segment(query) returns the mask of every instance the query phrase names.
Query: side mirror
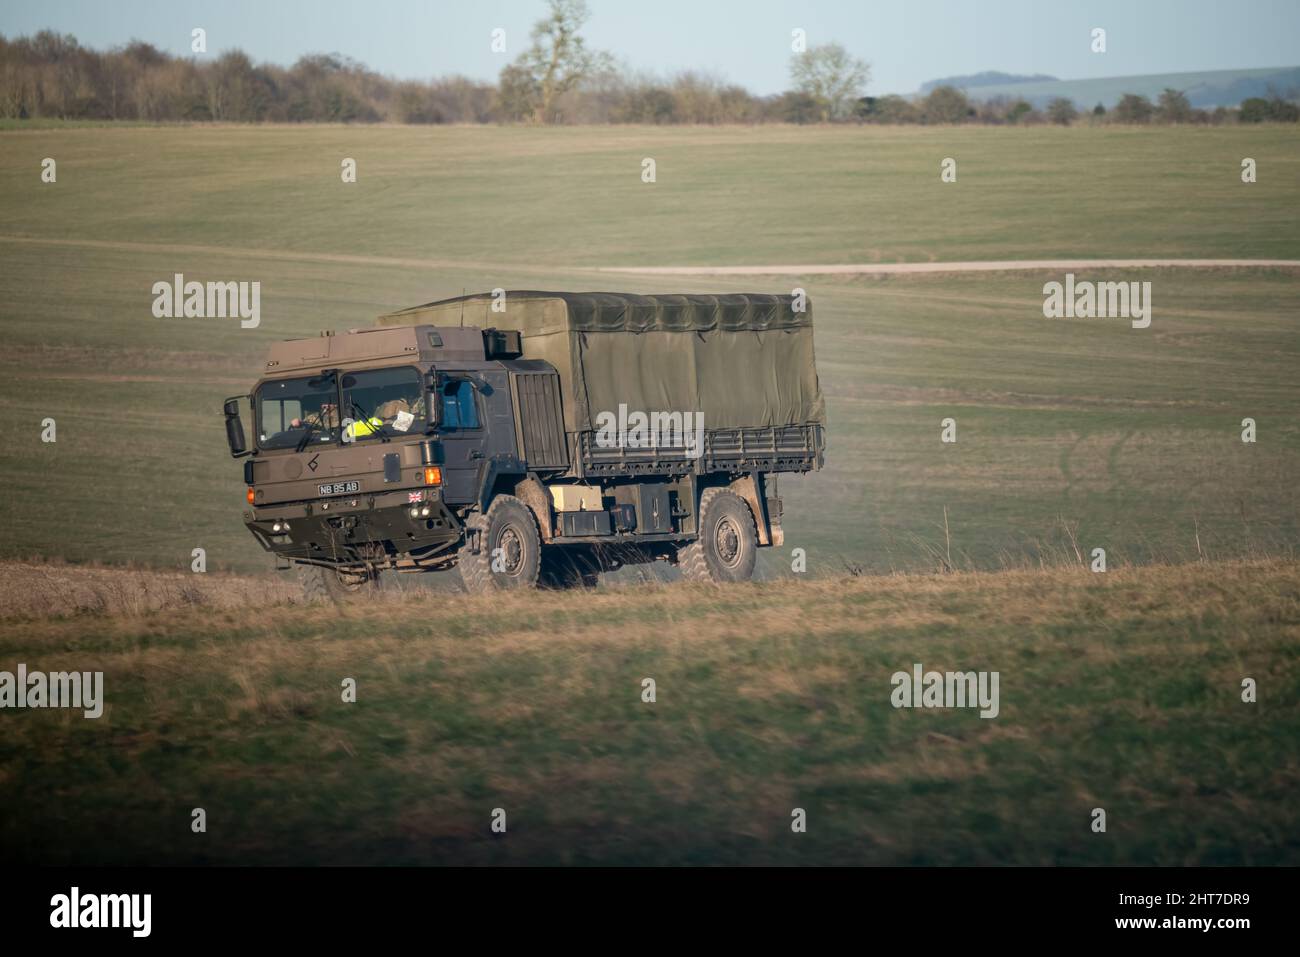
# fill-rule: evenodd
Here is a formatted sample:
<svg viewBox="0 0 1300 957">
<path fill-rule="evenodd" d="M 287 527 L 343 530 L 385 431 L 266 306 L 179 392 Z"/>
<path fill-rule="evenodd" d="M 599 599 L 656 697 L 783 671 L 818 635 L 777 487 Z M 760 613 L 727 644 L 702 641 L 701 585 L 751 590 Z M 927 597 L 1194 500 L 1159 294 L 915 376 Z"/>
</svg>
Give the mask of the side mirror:
<svg viewBox="0 0 1300 957">
<path fill-rule="evenodd" d="M 225 399 L 223 410 L 228 444 L 232 457 L 238 457 L 247 454 L 247 446 L 240 414 L 238 398 Z"/>
</svg>

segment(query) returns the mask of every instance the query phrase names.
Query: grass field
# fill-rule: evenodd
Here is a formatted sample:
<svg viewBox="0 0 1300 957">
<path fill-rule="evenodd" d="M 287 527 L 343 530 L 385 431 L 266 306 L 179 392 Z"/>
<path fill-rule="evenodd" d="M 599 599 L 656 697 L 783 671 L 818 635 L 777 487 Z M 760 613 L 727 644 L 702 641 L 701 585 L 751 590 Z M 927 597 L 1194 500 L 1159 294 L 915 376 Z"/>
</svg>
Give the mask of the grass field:
<svg viewBox="0 0 1300 957">
<path fill-rule="evenodd" d="M 0 661 L 44 669 L 104 670 L 107 709 L 99 720 L 51 710 L 6 713 L 0 743 L 0 840 L 6 861 L 113 863 L 473 863 L 1300 864 L 1300 760 L 1300 573 L 1292 562 L 1151 567 L 1097 575 L 1080 570 L 839 579 L 724 588 L 681 586 L 601 590 L 578 604 L 562 593 L 492 599 L 419 596 L 339 610 L 279 604 L 260 610 L 201 603 L 142 613 L 0 620 Z M 918 662 L 928 670 L 998 671 L 1000 715 L 986 721 L 971 710 L 894 710 L 889 676 Z M 1258 681 L 1258 703 L 1242 703 L 1242 678 Z M 206 810 L 207 833 L 190 832 L 193 808 Z M 505 809 L 507 833 L 490 832 L 493 808 Z M 357 702 L 342 703 L 342 679 L 356 679 Z M 807 812 L 807 833 L 791 832 L 793 808 Z M 1090 830 L 1095 807 L 1107 811 L 1106 833 Z M 656 702 L 642 702 L 643 678 L 656 680 Z"/>
<path fill-rule="evenodd" d="M 97 721 L 49 710 L 0 716 L 0 857 L 47 862 L 392 863 L 755 863 L 1298 864 L 1300 436 L 1300 273 L 1287 269 L 1159 269 L 1078 277 L 1152 282 L 1152 325 L 1043 318 L 1043 271 L 881 277 L 631 278 L 597 270 L 609 266 L 1159 257 L 1300 259 L 1300 132 L 1293 128 L 901 129 L 96 128 L 58 125 L 0 132 L 0 402 L 0 668 L 104 670 L 109 710 Z M 827 469 L 784 482 L 786 545 L 765 555 L 760 584 L 720 589 L 616 581 L 593 592 L 479 600 L 417 588 L 366 606 L 304 607 L 242 526 L 242 471 L 226 452 L 219 403 L 251 387 L 269 341 L 367 325 L 382 311 L 469 291 L 508 288 L 787 292 L 796 284 L 811 294 L 828 423 Z M 1001 715 L 892 709 L 889 676 L 920 661 L 927 669 L 1000 672 Z M 180 271 L 189 279 L 262 282 L 262 322 L 152 318 L 152 284 Z M 359 160 L 358 184 L 338 181 L 343 156 Z M 209 575 L 188 573 L 193 548 L 207 549 Z M 488 831 L 492 808 L 508 810 L 507 837 Z M 939 183 L 943 157 L 958 158 L 958 183 Z M 1259 183 L 1239 182 L 1243 156 L 1258 160 Z M 791 549 L 807 549 L 807 576 L 790 573 Z M 808 833 L 790 832 L 791 808 L 808 810 Z M 190 833 L 192 808 L 206 808 L 208 834 Z M 1243 677 L 1259 681 L 1258 704 L 1240 701 Z M 1106 574 L 1085 570 L 1096 547 L 1107 550 Z M 58 183 L 39 180 L 45 156 L 58 159 Z M 1089 830 L 1093 807 L 1107 809 L 1108 833 Z M 642 677 L 658 681 L 657 703 L 641 703 Z M 357 704 L 339 700 L 345 677 L 358 680 Z M 957 420 L 957 443 L 940 442 L 941 420 Z M 645 156 L 657 159 L 657 183 L 639 180 Z M 1241 442 L 1242 419 L 1257 421 L 1258 442 Z M 57 442 L 40 441 L 45 418 L 57 420 Z"/>
<path fill-rule="evenodd" d="M 16 131 L 0 133 L 0 191 L 5 197 L 5 235 L 432 259 L 458 269 L 544 266 L 549 271 L 611 265 L 738 264 L 1165 256 L 1300 259 L 1300 155 L 1295 125 L 1246 128 L 802 128 L 798 127 L 628 128 L 110 128 Z M 1243 156 L 1257 160 L 1260 181 L 1247 187 L 1239 180 Z M 43 157 L 57 159 L 59 176 L 52 188 L 38 179 Z M 958 182 L 940 183 L 940 163 L 946 156 L 958 160 Z M 356 184 L 342 184 L 339 163 L 348 156 L 359 164 Z M 656 183 L 642 183 L 642 159 L 656 160 Z"/>
<path fill-rule="evenodd" d="M 217 412 L 221 398 L 248 390 L 268 341 L 367 324 L 384 309 L 495 286 L 680 291 L 808 288 L 815 304 L 818 357 L 830 418 L 827 471 L 786 485 L 788 546 L 809 549 L 810 570 L 1015 566 L 1106 548 L 1111 562 L 1290 554 L 1297 540 L 1296 313 L 1300 278 L 1288 271 L 1153 272 L 1153 326 L 1043 320 L 1041 273 L 891 278 L 634 279 L 591 271 L 605 265 L 1149 256 L 1300 258 L 1300 135 L 1293 129 L 908 129 L 86 128 L 1 133 L 0 323 L 7 344 L 0 356 L 3 554 L 188 567 L 193 547 L 206 547 L 212 568 L 265 569 L 270 564 L 241 526 L 240 468 L 227 457 Z M 262 325 L 249 331 L 228 320 L 154 320 L 150 286 L 178 271 L 191 278 L 262 281 Z M 1237 177 L 1241 155 L 1258 160 L 1261 181 L 1246 187 Z M 959 158 L 959 183 L 940 184 L 938 159 Z M 339 182 L 339 156 L 359 159 L 359 183 Z M 939 421 L 957 418 L 958 444 L 939 443 Z M 640 182 L 640 159 L 658 157 L 658 182 Z M 58 183 L 39 182 L 42 157 L 58 159 Z M 1243 417 L 1259 423 L 1258 444 L 1239 442 Z M 58 442 L 39 441 L 45 416 L 58 422 Z M 769 575 L 789 567 L 780 553 L 767 562 Z"/>
</svg>

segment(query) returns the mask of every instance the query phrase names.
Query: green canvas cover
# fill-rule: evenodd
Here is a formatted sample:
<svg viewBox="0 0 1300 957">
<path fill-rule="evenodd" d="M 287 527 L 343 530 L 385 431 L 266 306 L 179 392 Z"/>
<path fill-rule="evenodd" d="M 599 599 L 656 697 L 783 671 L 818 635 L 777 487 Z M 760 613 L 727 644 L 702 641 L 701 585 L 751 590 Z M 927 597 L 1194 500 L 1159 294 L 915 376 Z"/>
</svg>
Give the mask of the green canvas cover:
<svg viewBox="0 0 1300 957">
<path fill-rule="evenodd" d="M 492 312 L 493 296 L 481 294 L 416 306 L 379 317 L 378 324 L 495 327 L 520 331 L 525 358 L 546 360 L 560 372 L 567 430 L 590 431 L 599 412 L 617 413 L 621 403 L 630 411 L 701 412 L 707 430 L 824 423 L 825 412 L 814 361 L 811 303 L 805 312 L 795 312 L 790 295 L 744 294 L 708 295 L 639 295 L 603 292 L 583 293 L 519 291 L 504 294 L 504 312 Z"/>
</svg>

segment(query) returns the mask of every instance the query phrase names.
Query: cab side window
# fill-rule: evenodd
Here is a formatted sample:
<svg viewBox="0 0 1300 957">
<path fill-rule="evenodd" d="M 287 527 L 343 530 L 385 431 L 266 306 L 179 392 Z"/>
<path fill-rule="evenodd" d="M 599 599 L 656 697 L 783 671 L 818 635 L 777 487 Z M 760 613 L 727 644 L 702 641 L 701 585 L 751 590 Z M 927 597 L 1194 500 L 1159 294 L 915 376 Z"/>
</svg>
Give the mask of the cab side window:
<svg viewBox="0 0 1300 957">
<path fill-rule="evenodd" d="M 480 426 L 472 383 L 465 379 L 456 379 L 446 383 L 442 390 L 442 411 L 441 424 L 442 428 L 459 430 L 478 429 Z"/>
</svg>

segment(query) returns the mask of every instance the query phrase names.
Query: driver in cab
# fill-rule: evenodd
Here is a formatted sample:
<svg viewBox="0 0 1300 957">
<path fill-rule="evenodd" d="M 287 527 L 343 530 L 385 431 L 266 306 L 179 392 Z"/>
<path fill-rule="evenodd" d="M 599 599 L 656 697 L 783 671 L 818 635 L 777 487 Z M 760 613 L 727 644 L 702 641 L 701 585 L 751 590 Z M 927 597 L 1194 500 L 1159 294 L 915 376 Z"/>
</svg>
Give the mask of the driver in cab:
<svg viewBox="0 0 1300 957">
<path fill-rule="evenodd" d="M 350 422 L 344 429 L 344 441 L 381 433 L 386 429 L 400 433 L 408 432 L 416 420 L 424 417 L 424 401 L 422 396 L 392 399 L 379 405 L 370 417 Z"/>
</svg>

